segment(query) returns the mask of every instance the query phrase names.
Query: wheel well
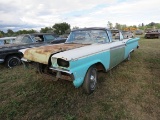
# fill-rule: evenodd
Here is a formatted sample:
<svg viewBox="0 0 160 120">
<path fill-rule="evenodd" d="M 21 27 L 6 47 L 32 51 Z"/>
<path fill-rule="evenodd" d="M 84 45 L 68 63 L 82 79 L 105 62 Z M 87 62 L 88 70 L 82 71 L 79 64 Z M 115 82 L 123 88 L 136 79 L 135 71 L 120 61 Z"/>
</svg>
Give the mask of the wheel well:
<svg viewBox="0 0 160 120">
<path fill-rule="evenodd" d="M 103 64 L 99 62 L 95 64 L 93 65 L 95 65 L 97 70 L 100 71 L 105 71 L 105 68 Z"/>
<path fill-rule="evenodd" d="M 20 58 L 23 56 L 23 55 L 19 53 L 20 54 L 16 53 L 13 53 L 15 54 L 9 54 L 5 56 L 5 60 L 9 58 L 11 56 L 16 56 Z"/>
</svg>

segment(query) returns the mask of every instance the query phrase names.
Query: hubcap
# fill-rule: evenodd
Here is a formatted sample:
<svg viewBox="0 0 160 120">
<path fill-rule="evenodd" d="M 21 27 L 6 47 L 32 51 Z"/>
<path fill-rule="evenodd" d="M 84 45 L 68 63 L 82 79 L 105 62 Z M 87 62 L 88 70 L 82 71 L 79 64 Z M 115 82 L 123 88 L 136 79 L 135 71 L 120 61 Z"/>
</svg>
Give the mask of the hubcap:
<svg viewBox="0 0 160 120">
<path fill-rule="evenodd" d="M 11 67 L 15 66 L 19 64 L 19 61 L 15 58 L 11 59 L 9 62 L 9 66 Z"/>
<path fill-rule="evenodd" d="M 97 79 L 96 69 L 93 69 L 91 73 L 90 80 L 90 86 L 91 90 L 94 90 L 96 85 Z"/>
</svg>

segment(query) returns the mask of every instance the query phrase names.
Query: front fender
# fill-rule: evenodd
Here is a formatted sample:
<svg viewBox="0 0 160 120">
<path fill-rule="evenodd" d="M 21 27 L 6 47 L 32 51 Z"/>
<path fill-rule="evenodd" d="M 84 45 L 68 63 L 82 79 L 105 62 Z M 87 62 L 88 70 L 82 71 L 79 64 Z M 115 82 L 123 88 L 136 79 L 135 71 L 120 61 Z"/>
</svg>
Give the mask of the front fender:
<svg viewBox="0 0 160 120">
<path fill-rule="evenodd" d="M 76 88 L 81 86 L 82 85 L 87 71 L 89 67 L 97 63 L 102 63 L 102 64 L 106 70 L 109 68 L 110 58 L 110 53 L 107 49 L 107 51 L 104 51 L 94 54 L 83 57 L 76 60 L 70 61 L 70 65 L 69 70 L 73 73 L 74 77 L 74 79 L 73 83 Z"/>
<path fill-rule="evenodd" d="M 104 66 L 105 70 L 109 69 L 110 59 L 110 52 L 107 48 L 107 50 L 98 52 L 94 54 L 86 55 L 88 56 L 83 56 L 77 59 L 73 59 L 69 61 L 69 67 L 67 68 L 62 67 L 64 68 L 62 69 L 65 69 L 70 72 L 69 73 L 73 75 L 74 79 L 73 77 L 73 84 L 76 88 L 80 87 L 83 83 L 86 73 L 89 67 L 97 63 L 101 63 Z M 58 66 L 57 61 L 56 59 L 52 59 L 51 62 L 52 60 L 52 66 L 56 68 L 61 66 Z"/>
<path fill-rule="evenodd" d="M 70 70 L 72 73 L 74 77 L 73 85 L 77 88 L 81 86 L 82 85 L 86 74 L 88 69 L 89 69 L 89 67 L 99 62 L 102 63 L 100 60 L 93 60 L 95 61 L 91 61 L 84 63 L 86 64 L 77 65 L 77 67 L 74 67 L 76 68 Z"/>
</svg>

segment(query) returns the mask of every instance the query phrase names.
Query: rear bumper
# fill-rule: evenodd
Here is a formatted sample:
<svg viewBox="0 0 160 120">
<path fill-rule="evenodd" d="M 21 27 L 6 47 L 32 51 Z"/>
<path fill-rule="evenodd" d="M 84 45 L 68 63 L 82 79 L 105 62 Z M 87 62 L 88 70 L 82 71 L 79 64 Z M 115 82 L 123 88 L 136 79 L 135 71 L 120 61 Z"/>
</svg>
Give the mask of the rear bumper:
<svg viewBox="0 0 160 120">
<path fill-rule="evenodd" d="M 4 63 L 4 59 L 0 59 L 0 63 Z"/>
</svg>

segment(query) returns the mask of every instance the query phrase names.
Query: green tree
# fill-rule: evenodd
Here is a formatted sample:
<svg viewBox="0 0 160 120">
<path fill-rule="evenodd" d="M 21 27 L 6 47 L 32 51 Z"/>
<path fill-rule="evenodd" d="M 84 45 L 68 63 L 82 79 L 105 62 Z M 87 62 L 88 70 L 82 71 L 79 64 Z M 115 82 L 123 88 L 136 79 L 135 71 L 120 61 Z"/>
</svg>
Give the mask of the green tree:
<svg viewBox="0 0 160 120">
<path fill-rule="evenodd" d="M 30 30 L 28 30 L 28 34 L 35 33 L 37 33 L 37 31 L 32 29 Z"/>
<path fill-rule="evenodd" d="M 43 33 L 50 33 L 55 31 L 50 27 L 44 27 L 46 28 L 41 28 L 40 32 Z"/>
<path fill-rule="evenodd" d="M 121 29 L 124 30 L 124 29 L 128 27 L 126 26 L 128 25 L 125 24 L 121 25 Z"/>
<path fill-rule="evenodd" d="M 37 33 L 37 31 L 32 29 L 30 30 L 20 30 L 15 33 L 16 35 L 25 34 Z"/>
<path fill-rule="evenodd" d="M 156 28 L 159 29 L 160 29 L 160 23 L 156 23 Z"/>
<path fill-rule="evenodd" d="M 65 34 L 67 31 L 68 30 L 70 30 L 70 24 L 69 24 L 65 22 L 61 23 L 56 23 L 55 26 L 54 24 L 52 28 L 54 29 L 54 33 L 58 34 L 59 35 Z"/>
<path fill-rule="evenodd" d="M 121 29 L 121 24 L 117 23 L 115 25 L 116 30 L 117 29 Z"/>
<path fill-rule="evenodd" d="M 4 37 L 5 33 L 4 32 L 0 30 L 0 38 L 3 37 Z"/>
<path fill-rule="evenodd" d="M 147 25 L 154 27 L 152 26 L 155 26 L 156 23 L 152 22 Z"/>
<path fill-rule="evenodd" d="M 4 36 L 3 35 L 0 31 L 0 38 Z"/>
<path fill-rule="evenodd" d="M 7 31 L 7 36 L 12 36 L 14 34 L 13 30 L 9 29 Z"/>
<path fill-rule="evenodd" d="M 113 27 L 113 25 L 109 20 L 107 25 L 108 27 L 108 28 L 112 29 Z"/>
</svg>

